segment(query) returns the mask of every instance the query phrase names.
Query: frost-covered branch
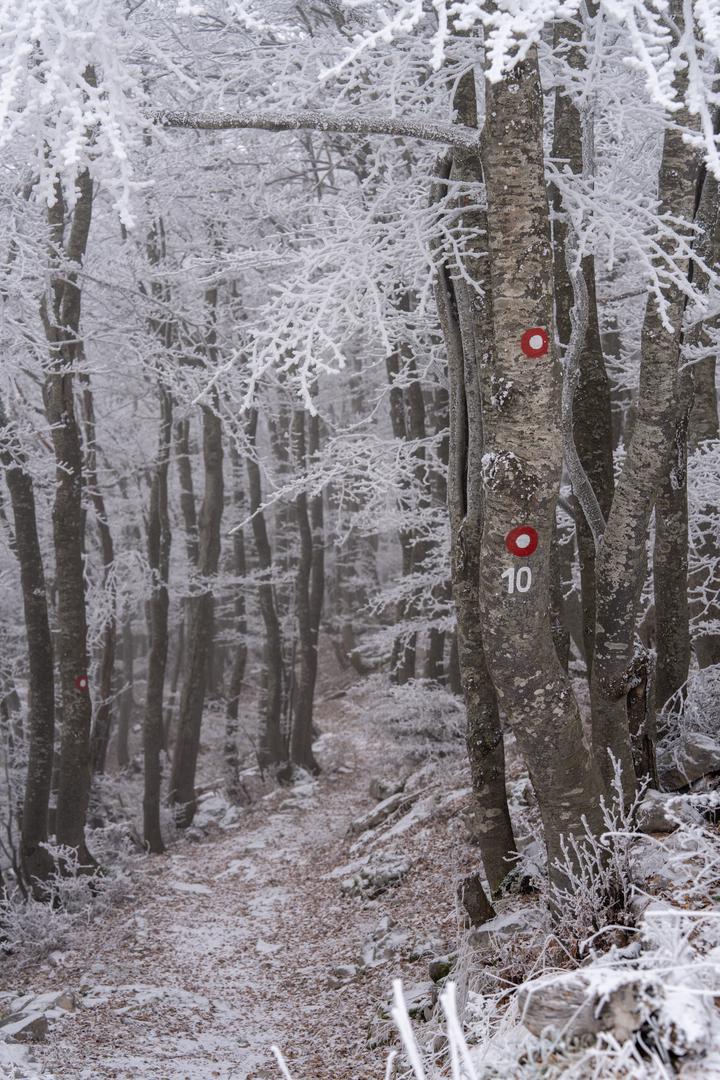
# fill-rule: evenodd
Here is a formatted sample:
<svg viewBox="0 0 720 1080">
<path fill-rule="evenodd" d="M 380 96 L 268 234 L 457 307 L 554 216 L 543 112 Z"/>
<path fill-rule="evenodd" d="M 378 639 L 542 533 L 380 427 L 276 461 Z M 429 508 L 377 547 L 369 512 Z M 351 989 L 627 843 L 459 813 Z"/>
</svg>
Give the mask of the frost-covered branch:
<svg viewBox="0 0 720 1080">
<path fill-rule="evenodd" d="M 162 111 L 154 114 L 154 120 L 163 127 L 208 130 L 256 129 L 276 132 L 281 131 L 312 130 L 326 133 L 379 134 L 441 143 L 468 149 L 476 146 L 478 139 L 477 131 L 452 125 L 431 124 L 421 120 L 409 120 L 328 112 L 319 110 L 308 110 L 295 113 L 280 113 L 260 111 L 247 111 L 235 113 L 193 113 L 181 111 Z"/>
</svg>

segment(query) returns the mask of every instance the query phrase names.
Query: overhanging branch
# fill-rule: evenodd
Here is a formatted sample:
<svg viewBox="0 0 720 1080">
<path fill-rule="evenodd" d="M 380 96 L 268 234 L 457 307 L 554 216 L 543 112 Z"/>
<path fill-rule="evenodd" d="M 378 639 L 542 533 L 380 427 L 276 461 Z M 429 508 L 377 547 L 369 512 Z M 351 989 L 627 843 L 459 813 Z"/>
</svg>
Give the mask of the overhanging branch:
<svg viewBox="0 0 720 1080">
<path fill-rule="evenodd" d="M 378 134 L 417 139 L 470 149 L 478 146 L 478 131 L 453 125 L 430 124 L 423 121 L 336 113 L 318 110 L 309 110 L 295 113 L 279 113 L 259 111 L 246 111 L 235 113 L 193 113 L 182 111 L 159 111 L 152 117 L 158 125 L 168 128 L 185 128 L 201 130 L 214 130 L 251 129 L 273 131 L 311 130 L 323 132 L 371 135 Z"/>
</svg>

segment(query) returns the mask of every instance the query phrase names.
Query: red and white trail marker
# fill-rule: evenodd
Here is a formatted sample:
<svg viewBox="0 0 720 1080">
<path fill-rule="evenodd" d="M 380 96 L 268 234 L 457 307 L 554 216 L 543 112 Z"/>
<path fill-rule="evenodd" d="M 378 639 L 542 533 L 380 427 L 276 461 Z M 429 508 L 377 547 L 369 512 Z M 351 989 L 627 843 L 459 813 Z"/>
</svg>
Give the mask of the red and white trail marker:
<svg viewBox="0 0 720 1080">
<path fill-rule="evenodd" d="M 515 528 L 508 533 L 505 538 L 505 546 L 509 553 L 517 557 L 526 557 L 532 555 L 538 545 L 538 533 L 532 526 L 526 525 L 522 525 Z"/>
<path fill-rule="evenodd" d="M 87 691 L 88 687 L 88 679 L 87 675 L 79 675 L 75 677 L 74 682 L 75 688 L 80 691 Z"/>
<path fill-rule="evenodd" d="M 538 327 L 533 327 L 525 331 L 521 339 L 521 348 L 524 355 L 530 358 L 536 358 L 547 354 L 549 349 L 549 337 L 547 332 L 544 328 Z"/>
</svg>

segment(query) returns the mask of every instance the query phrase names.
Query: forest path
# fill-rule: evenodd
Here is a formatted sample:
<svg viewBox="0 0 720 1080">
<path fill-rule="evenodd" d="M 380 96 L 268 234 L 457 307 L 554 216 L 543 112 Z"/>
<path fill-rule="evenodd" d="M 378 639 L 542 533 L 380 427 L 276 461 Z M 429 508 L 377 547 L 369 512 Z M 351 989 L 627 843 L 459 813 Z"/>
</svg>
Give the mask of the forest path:
<svg viewBox="0 0 720 1080">
<path fill-rule="evenodd" d="M 392 975 L 427 979 L 427 967 L 398 957 L 337 988 L 330 988 L 329 973 L 335 965 L 357 961 L 364 943 L 385 914 L 413 932 L 416 940 L 437 936 L 438 922 L 452 910 L 451 884 L 433 859 L 416 858 L 412 873 L 399 886 L 372 902 L 342 895 L 332 871 L 350 859 L 347 831 L 352 819 L 369 808 L 368 778 L 389 762 L 387 733 L 343 703 L 329 700 L 318 709 L 324 770 L 319 782 L 279 791 L 252 806 L 233 826 L 198 842 L 183 838 L 162 857 L 148 857 L 130 898 L 78 934 L 56 968 L 47 964 L 23 972 L 20 989 L 73 991 L 79 1008 L 53 1025 L 47 1042 L 37 1047 L 37 1062 L 56 1080 L 247 1080 L 281 1076 L 269 1049 L 274 1042 L 282 1048 L 295 1080 L 372 1080 L 383 1076 L 386 1050 L 367 1048 L 367 1025 L 389 992 Z"/>
</svg>

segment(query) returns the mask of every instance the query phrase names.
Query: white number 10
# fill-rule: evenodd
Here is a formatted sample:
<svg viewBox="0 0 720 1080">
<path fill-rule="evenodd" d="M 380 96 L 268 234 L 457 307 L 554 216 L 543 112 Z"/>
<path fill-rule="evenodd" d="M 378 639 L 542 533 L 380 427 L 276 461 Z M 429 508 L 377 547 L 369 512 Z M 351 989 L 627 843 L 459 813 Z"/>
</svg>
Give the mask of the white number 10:
<svg viewBox="0 0 720 1080">
<path fill-rule="evenodd" d="M 526 593 L 530 589 L 532 582 L 532 574 L 530 568 L 526 566 L 523 566 L 518 569 L 511 567 L 504 571 L 501 576 L 503 580 L 507 580 L 507 592 L 511 594 L 516 591 L 522 593 Z"/>
</svg>

